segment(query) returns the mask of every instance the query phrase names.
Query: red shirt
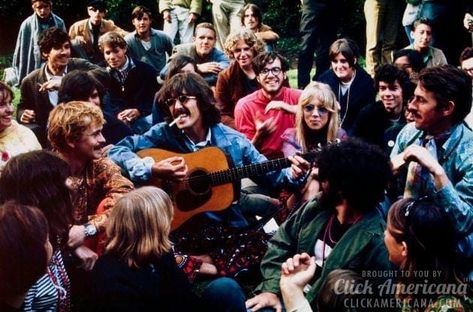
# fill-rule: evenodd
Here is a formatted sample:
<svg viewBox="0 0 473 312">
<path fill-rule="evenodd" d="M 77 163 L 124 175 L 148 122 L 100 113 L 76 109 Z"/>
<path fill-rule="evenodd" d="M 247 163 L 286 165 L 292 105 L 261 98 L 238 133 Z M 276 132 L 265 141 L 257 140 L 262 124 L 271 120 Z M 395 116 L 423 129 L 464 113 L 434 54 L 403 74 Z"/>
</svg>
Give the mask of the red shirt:
<svg viewBox="0 0 473 312">
<path fill-rule="evenodd" d="M 291 128 L 295 126 L 295 115 L 284 110 L 275 109 L 268 111 L 265 115 L 265 109 L 268 103 L 272 101 L 282 101 L 291 105 L 297 105 L 299 97 L 302 91 L 285 87 L 282 87 L 280 94 L 271 100 L 265 97 L 262 90 L 258 90 L 246 96 L 239 100 L 235 108 L 235 121 L 236 129 L 242 133 L 251 141 L 256 133 L 256 125 L 255 120 L 257 116 L 262 122 L 272 117 L 276 127 L 275 131 L 270 134 L 263 143 L 260 150 L 263 154 L 269 158 L 279 157 L 282 156 L 282 141 L 281 136 L 287 128 Z"/>
</svg>

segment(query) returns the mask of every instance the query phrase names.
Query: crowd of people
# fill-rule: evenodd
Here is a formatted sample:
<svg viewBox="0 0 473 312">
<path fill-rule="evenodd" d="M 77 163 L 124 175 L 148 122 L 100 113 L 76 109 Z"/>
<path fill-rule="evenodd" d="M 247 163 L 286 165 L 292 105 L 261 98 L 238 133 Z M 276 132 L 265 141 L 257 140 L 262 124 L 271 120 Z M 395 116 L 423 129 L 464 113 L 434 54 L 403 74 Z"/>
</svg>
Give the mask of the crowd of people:
<svg viewBox="0 0 473 312">
<path fill-rule="evenodd" d="M 465 31 L 473 32 L 472 6 L 453 9 L 448 1 L 408 0 L 402 20 L 410 44 L 404 48 L 396 47 L 397 30 L 404 6 L 398 1 L 365 0 L 366 62 L 362 67 L 359 45 L 349 38 L 336 38 L 342 1 L 302 1 L 301 36 L 297 88 L 290 86 L 287 73 L 291 66 L 277 48 L 278 34 L 264 22 L 260 7 L 242 0 L 212 0 L 213 23 L 200 21 L 202 0 L 159 0 L 159 11 L 164 21 L 163 31 L 152 28 L 153 12 L 141 5 L 131 10 L 132 33 L 106 18 L 107 6 L 103 0 L 90 0 L 85 10 L 90 17 L 76 22 L 67 31 L 63 20 L 52 12 L 52 0 L 31 0 L 33 12 L 21 25 L 13 59 L 14 77 L 0 84 L 0 311 L 422 311 L 473 311 L 473 159 L 472 103 L 473 47 L 467 46 L 455 58 L 459 66 L 452 66 L 452 52 L 445 43 L 444 24 L 449 13 L 462 11 Z M 12 106 L 16 86 L 21 90 L 17 109 Z M 309 77 L 314 61 L 316 68 L 314 78 Z"/>
</svg>

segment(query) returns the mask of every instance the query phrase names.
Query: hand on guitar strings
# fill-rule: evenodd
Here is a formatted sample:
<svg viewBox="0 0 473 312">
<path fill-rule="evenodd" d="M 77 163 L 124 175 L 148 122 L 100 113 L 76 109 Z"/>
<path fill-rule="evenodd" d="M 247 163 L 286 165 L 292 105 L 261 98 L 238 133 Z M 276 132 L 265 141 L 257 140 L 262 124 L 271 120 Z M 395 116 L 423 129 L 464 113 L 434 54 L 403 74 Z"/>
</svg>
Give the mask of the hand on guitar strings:
<svg viewBox="0 0 473 312">
<path fill-rule="evenodd" d="M 175 156 L 173 157 L 167 158 L 158 162 L 154 163 L 152 167 L 152 172 L 154 176 L 168 180 L 181 181 L 187 176 L 188 168 L 185 162 L 184 158 Z"/>
</svg>

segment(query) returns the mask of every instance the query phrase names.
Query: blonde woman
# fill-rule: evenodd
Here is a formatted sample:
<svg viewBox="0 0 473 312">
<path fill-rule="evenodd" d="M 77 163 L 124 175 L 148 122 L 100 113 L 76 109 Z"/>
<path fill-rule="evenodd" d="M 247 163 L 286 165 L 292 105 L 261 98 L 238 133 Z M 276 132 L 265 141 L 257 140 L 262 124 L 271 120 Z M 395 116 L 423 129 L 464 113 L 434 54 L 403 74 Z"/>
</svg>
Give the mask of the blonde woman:
<svg viewBox="0 0 473 312">
<path fill-rule="evenodd" d="M 339 118 L 339 105 L 334 94 L 329 85 L 318 82 L 311 82 L 303 91 L 299 99 L 296 116 L 295 128 L 289 128 L 282 134 L 283 144 L 282 149 L 285 157 L 291 156 L 297 153 L 306 153 L 314 150 L 329 143 L 333 143 L 337 140 L 342 140 L 346 138 L 346 132 L 340 127 Z M 288 205 L 290 207 L 295 205 L 310 198 L 319 191 L 319 183 L 315 178 L 318 170 L 314 169 L 308 177 L 304 188 L 298 194 L 294 194 L 289 200 Z"/>
<path fill-rule="evenodd" d="M 202 301 L 198 301 L 192 292 L 190 284 L 184 272 L 177 266 L 172 249 L 172 245 L 169 237 L 173 215 L 173 206 L 169 197 L 163 190 L 151 186 L 147 186 L 130 192 L 119 199 L 112 211 L 107 229 L 107 235 L 108 239 L 104 254 L 97 262 L 93 270 L 89 304 L 97 311 L 202 311 L 202 302 L 218 308 L 220 304 L 231 304 L 232 297 L 227 296 L 222 292 L 229 291 L 234 292 L 238 289 L 225 279 L 220 279 L 210 284 L 204 292 Z M 243 305 L 243 293 L 238 301 Z M 234 286 L 227 289 L 227 285 Z"/>
</svg>

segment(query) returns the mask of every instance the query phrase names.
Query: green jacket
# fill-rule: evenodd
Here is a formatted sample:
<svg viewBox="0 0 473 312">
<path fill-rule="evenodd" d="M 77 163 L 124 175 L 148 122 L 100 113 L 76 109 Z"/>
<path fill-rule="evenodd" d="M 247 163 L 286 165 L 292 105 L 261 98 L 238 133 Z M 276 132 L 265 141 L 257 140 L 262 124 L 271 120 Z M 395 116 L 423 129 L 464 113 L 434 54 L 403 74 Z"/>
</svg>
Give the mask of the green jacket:
<svg viewBox="0 0 473 312">
<path fill-rule="evenodd" d="M 311 289 L 305 296 L 314 308 L 315 299 L 321 286 L 330 272 L 336 269 L 348 269 L 358 272 L 363 276 L 367 273 L 391 270 L 391 265 L 388 259 L 388 254 L 384 242 L 384 234 L 385 224 L 377 210 L 366 213 L 359 222 L 351 226 L 336 245 L 325 262 L 319 279 L 313 281 Z M 257 291 L 280 294 L 279 284 L 281 265 L 288 258 L 297 253 L 307 252 L 310 256 L 314 256 L 314 248 L 317 238 L 334 210 L 320 207 L 317 198 L 309 202 L 286 221 L 280 227 L 269 243 L 268 250 L 261 263 L 261 269 L 264 281 L 257 287 Z M 377 291 L 377 287 L 373 287 L 373 291 Z"/>
</svg>

